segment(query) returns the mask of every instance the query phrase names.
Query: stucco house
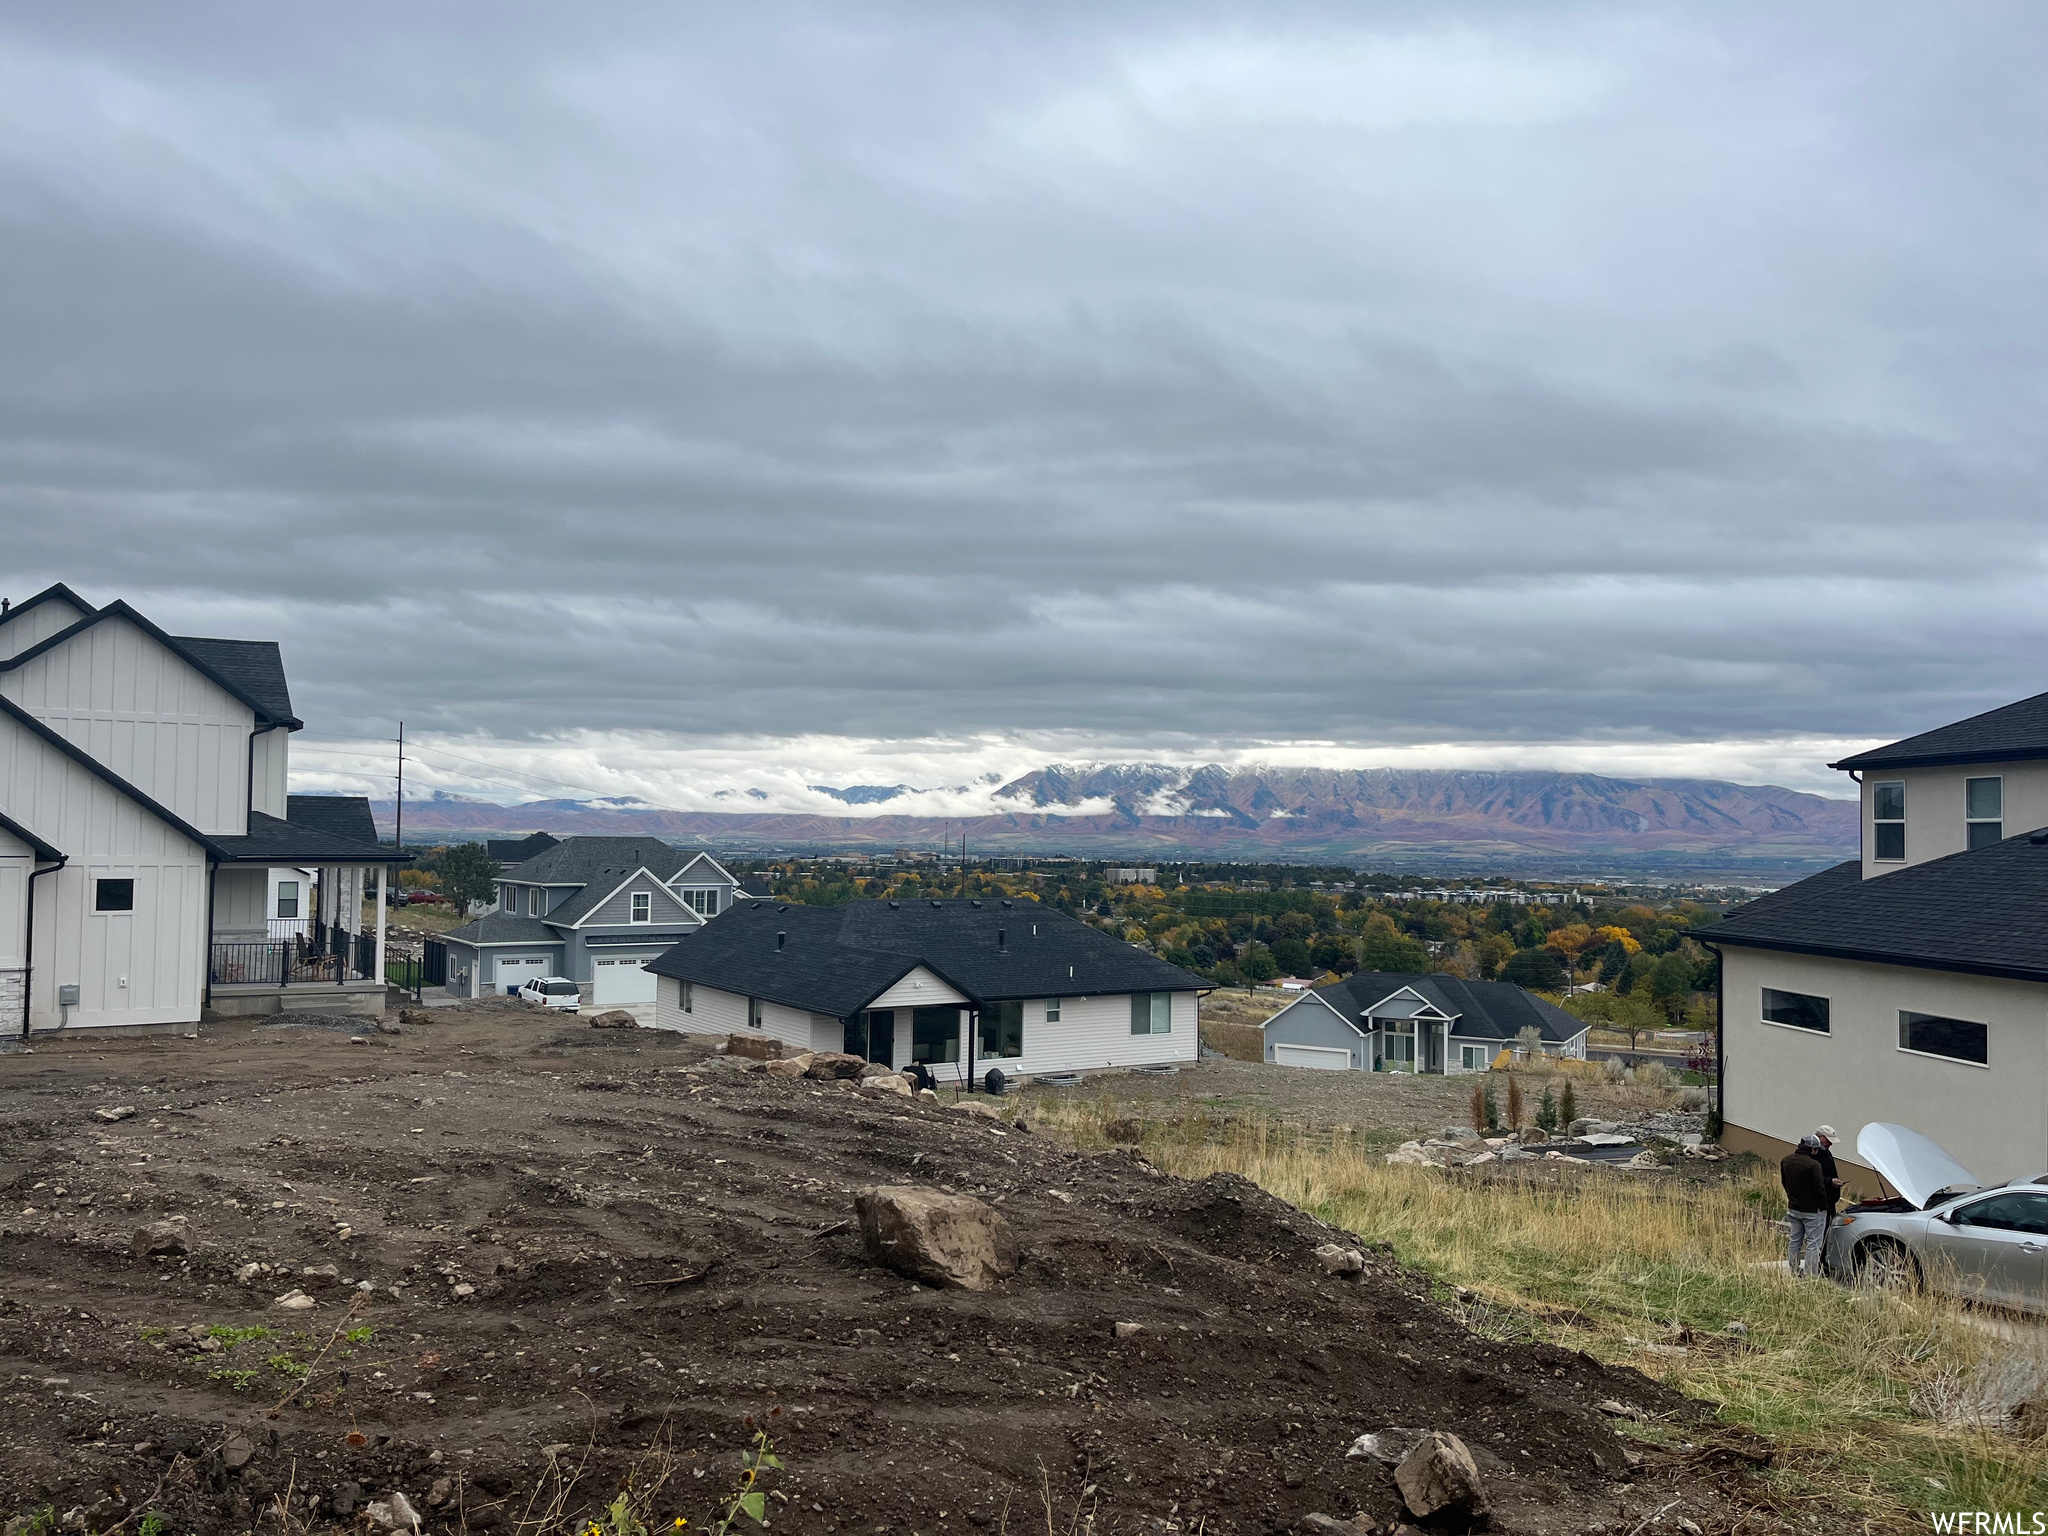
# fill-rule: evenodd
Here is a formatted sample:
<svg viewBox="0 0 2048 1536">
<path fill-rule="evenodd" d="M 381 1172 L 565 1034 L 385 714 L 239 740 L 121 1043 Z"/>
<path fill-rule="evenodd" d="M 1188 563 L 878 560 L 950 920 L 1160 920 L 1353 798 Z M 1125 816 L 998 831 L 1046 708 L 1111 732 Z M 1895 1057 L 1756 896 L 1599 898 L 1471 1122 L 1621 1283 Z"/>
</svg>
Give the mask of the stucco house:
<svg viewBox="0 0 2048 1536">
<path fill-rule="evenodd" d="M 1983 1182 L 2034 1175 L 2048 1168 L 2048 830 L 2048 693 L 1832 763 L 1858 782 L 1862 817 L 1862 856 L 1746 904 L 1696 937 L 1720 955 L 1723 1142 L 1774 1159 L 1819 1123 L 1834 1124 L 1846 1134 L 1836 1156 L 1850 1166 L 1857 1129 L 1873 1120 L 1905 1124 L 1936 1140 Z M 1874 1193 L 1876 1178 L 1866 1173 L 1858 1188 Z"/>
<path fill-rule="evenodd" d="M 1198 1055 L 1197 998 L 1210 985 L 1197 976 L 1064 914 L 1024 899 L 875 900 L 825 908 L 752 901 L 672 947 L 649 967 L 657 978 L 656 1025 L 693 1033 L 760 1032 L 799 1050 L 846 1051 L 890 1067 L 922 1062 L 942 1082 L 981 1082 L 991 1067 L 1010 1078 L 1194 1061 Z"/>
<path fill-rule="evenodd" d="M 400 856 L 377 845 L 365 800 L 288 795 L 289 737 L 300 728 L 276 643 L 170 635 L 123 601 L 96 607 L 62 584 L 0 609 L 0 1035 L 75 1029 L 191 1029 L 207 1009 L 226 1014 L 309 1008 L 383 1010 L 383 874 Z M 272 927 L 287 892 L 301 931 L 280 935 Z M 374 875 L 378 901 L 374 921 L 362 912 Z"/>
<path fill-rule="evenodd" d="M 1544 1054 L 1584 1059 L 1589 1025 L 1518 986 L 1504 982 L 1472 982 L 1447 974 L 1358 973 L 1307 993 L 1271 1017 L 1264 1027 L 1266 1061 L 1276 1064 L 1327 1070 L 1385 1071 L 1448 1075 L 1486 1070 L 1502 1049 L 1517 1045 L 1524 1028 L 1536 1028 Z"/>
<path fill-rule="evenodd" d="M 653 838 L 584 836 L 554 841 L 501 873 L 496 909 L 442 936 L 447 949 L 445 986 L 455 996 L 474 997 L 515 992 L 527 979 L 557 975 L 577 982 L 592 1005 L 604 1007 L 654 1002 L 655 982 L 644 966 L 669 947 L 728 910 L 740 896 L 743 884 L 706 853 L 679 851 Z"/>
</svg>

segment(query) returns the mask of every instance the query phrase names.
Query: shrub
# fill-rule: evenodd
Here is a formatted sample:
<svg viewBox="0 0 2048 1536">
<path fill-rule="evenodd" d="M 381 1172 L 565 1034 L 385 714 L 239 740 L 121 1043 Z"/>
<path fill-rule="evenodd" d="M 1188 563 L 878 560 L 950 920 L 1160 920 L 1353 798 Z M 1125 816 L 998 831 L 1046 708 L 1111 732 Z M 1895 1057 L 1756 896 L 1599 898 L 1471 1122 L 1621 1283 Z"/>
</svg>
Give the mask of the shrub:
<svg viewBox="0 0 2048 1536">
<path fill-rule="evenodd" d="M 1568 1128 L 1572 1122 L 1578 1118 L 1575 1089 L 1571 1080 L 1568 1076 L 1564 1081 L 1558 1109 L 1559 1128 Z"/>
<path fill-rule="evenodd" d="M 1535 1125 L 1546 1133 L 1554 1133 L 1558 1128 L 1559 1107 L 1551 1086 L 1546 1084 L 1535 1115 Z M 1569 1082 L 1565 1089 L 1569 1093 Z"/>
<path fill-rule="evenodd" d="M 1482 1130 L 1486 1128 L 1488 1116 L 1484 1087 L 1479 1082 L 1472 1086 L 1469 1108 L 1470 1122 L 1475 1130 Z"/>
<path fill-rule="evenodd" d="M 1508 1078 L 1507 1105 L 1508 1129 L 1519 1132 L 1522 1124 L 1524 1109 L 1523 1094 L 1518 1081 L 1511 1073 Z"/>
<path fill-rule="evenodd" d="M 1499 1111 L 1493 1084 L 1489 1082 L 1482 1087 L 1482 1105 L 1484 1112 L 1484 1124 L 1475 1128 L 1485 1130 L 1498 1130 L 1500 1126 Z"/>
</svg>

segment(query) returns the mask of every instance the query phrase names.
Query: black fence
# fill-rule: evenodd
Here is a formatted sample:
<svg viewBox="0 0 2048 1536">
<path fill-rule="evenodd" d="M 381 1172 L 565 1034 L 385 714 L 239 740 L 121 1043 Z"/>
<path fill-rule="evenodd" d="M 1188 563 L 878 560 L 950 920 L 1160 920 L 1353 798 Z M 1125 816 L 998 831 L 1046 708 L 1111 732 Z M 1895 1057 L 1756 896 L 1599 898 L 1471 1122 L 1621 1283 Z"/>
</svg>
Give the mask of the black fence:
<svg viewBox="0 0 2048 1536">
<path fill-rule="evenodd" d="M 216 985 L 257 984 L 269 985 L 334 984 L 375 978 L 377 946 L 375 933 L 351 933 L 341 928 L 314 922 L 299 936 L 259 941 L 215 941 L 210 947 L 210 981 Z"/>
</svg>

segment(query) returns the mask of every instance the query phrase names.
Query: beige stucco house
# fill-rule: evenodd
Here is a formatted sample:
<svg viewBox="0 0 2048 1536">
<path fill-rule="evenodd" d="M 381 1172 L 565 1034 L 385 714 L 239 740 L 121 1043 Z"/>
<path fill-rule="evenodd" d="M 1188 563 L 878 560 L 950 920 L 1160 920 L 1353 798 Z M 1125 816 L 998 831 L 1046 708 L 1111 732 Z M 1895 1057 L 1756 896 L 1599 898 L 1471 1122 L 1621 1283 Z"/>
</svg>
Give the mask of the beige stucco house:
<svg viewBox="0 0 2048 1536">
<path fill-rule="evenodd" d="M 1905 1124 L 1935 1139 L 1984 1182 L 2048 1171 L 2048 693 L 1833 763 L 1858 781 L 1862 807 L 1862 857 L 1750 903 L 1696 936 L 1721 954 L 1724 1142 L 1774 1159 L 1821 1123 L 1839 1127 L 1850 1159 L 1857 1130 L 1873 1120 Z M 1875 1175 L 1850 1171 L 1851 1186 L 1874 1193 Z"/>
</svg>

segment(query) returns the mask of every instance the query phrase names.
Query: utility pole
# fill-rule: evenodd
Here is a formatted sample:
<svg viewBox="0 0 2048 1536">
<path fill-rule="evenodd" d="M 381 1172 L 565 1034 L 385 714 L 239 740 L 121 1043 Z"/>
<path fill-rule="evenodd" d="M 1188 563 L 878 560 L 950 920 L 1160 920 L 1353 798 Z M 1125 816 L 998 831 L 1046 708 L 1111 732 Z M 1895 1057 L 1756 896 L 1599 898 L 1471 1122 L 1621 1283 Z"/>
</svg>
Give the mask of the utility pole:
<svg viewBox="0 0 2048 1536">
<path fill-rule="evenodd" d="M 395 845 L 397 853 L 403 854 L 403 767 L 405 760 L 404 749 L 404 726 L 401 720 L 398 725 L 397 748 L 398 746 L 395 812 Z"/>
</svg>

